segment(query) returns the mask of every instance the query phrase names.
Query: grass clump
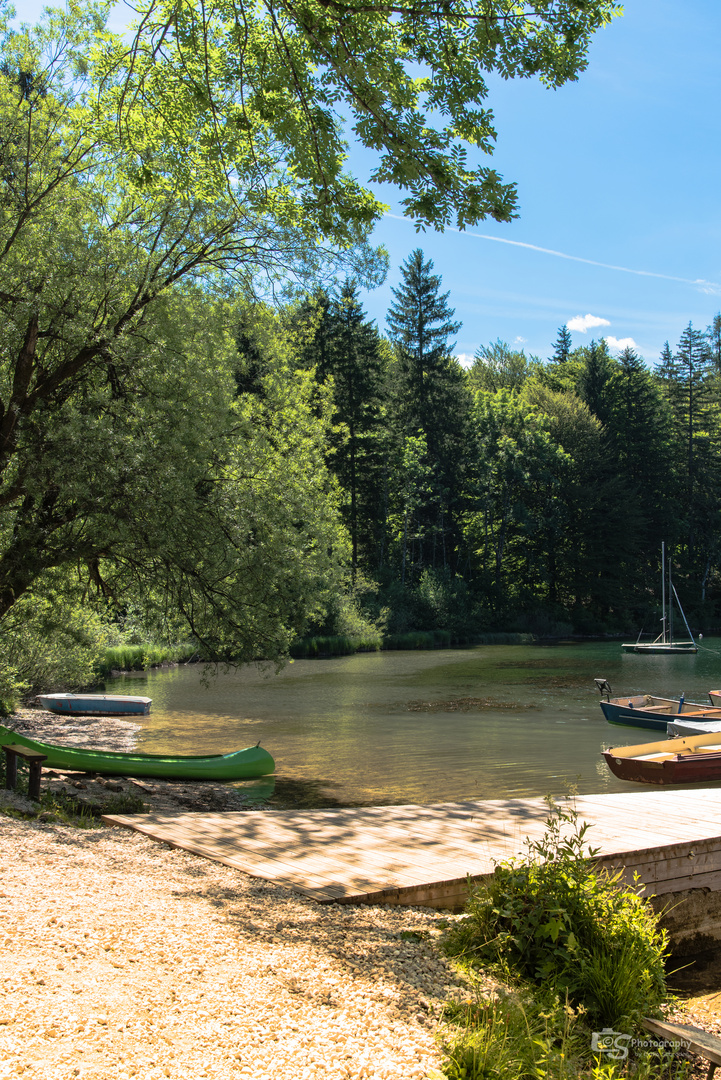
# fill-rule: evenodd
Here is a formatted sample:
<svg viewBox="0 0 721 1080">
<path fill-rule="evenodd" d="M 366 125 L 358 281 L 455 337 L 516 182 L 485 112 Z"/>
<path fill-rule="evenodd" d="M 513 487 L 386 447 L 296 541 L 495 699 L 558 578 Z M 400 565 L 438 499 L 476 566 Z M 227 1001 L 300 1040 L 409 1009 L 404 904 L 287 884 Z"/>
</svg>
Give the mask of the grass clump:
<svg viewBox="0 0 721 1080">
<path fill-rule="evenodd" d="M 294 658 L 313 658 L 334 656 L 349 655 L 359 652 L 378 651 L 381 646 L 381 636 L 379 632 L 360 635 L 337 634 L 333 635 L 316 635 L 298 640 L 289 648 L 290 655 Z"/>
<path fill-rule="evenodd" d="M 187 662 L 198 656 L 197 646 L 191 643 L 182 643 L 174 645 L 148 643 L 128 643 L 106 647 L 102 662 L 98 666 L 98 674 L 107 678 L 113 670 L 119 671 L 145 670 L 166 662 L 173 663 Z"/>
<path fill-rule="evenodd" d="M 690 1080 L 690 1061 L 679 1059 L 662 1046 L 630 1052 L 626 1058 L 615 1058 L 592 1051 L 592 1034 L 583 1011 L 547 992 L 530 992 L 527 986 L 503 997 L 480 994 L 473 1000 L 446 1006 L 443 1018 L 448 1025 L 441 1046 L 445 1058 L 442 1076 L 445 1080 L 652 1080 Z"/>
<path fill-rule="evenodd" d="M 383 650 L 400 650 L 431 649 L 450 646 L 450 633 L 443 631 L 424 631 L 417 630 L 387 635 L 383 640 Z"/>
<path fill-rule="evenodd" d="M 500 863 L 489 880 L 473 890 L 467 905 L 467 916 L 451 931 L 446 946 L 449 953 L 470 964 L 494 964 L 546 988 L 584 1009 L 590 1023 L 606 1027 L 637 1023 L 641 1016 L 654 1012 L 666 996 L 664 962 L 668 949 L 668 938 L 652 908 L 639 896 L 640 884 L 630 887 L 621 883 L 621 873 L 612 874 L 591 864 L 595 851 L 584 846 L 588 824 L 579 822 L 576 809 L 563 809 L 551 803 L 543 838 L 529 843 L 527 858 Z"/>
<path fill-rule="evenodd" d="M 487 998 L 446 1007 L 444 1019 L 463 1031 L 450 1036 L 442 1045 L 447 1059 L 444 1075 L 449 1080 L 525 1080 L 529 1078 L 554 1078 L 558 1080 L 578 1080 L 579 1065 L 586 1039 L 584 1030 L 579 1030 L 578 1017 L 572 1008 L 560 1005 L 558 1001 L 541 1003 L 529 997 L 524 1000 L 514 994 L 500 998 Z"/>
</svg>

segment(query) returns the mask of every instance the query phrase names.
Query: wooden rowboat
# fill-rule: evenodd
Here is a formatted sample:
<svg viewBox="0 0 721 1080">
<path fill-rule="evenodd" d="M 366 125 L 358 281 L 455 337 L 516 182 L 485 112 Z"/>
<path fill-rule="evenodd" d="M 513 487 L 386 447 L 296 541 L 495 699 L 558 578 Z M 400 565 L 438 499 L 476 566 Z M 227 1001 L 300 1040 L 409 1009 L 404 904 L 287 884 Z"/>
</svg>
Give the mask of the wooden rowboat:
<svg viewBox="0 0 721 1080">
<path fill-rule="evenodd" d="M 272 773 L 276 767 L 272 756 L 258 745 L 229 753 L 197 756 L 179 756 L 129 753 L 52 745 L 21 736 L 7 728 L 0 726 L 0 743 L 20 744 L 44 754 L 47 758 L 42 767 L 97 773 L 114 776 L 209 780 L 232 780 L 258 777 Z"/>
<path fill-rule="evenodd" d="M 612 772 L 621 779 L 660 786 L 688 783 L 702 783 L 721 780 L 721 732 L 665 740 L 637 745 L 612 748 L 603 752 L 603 756 Z"/>
<path fill-rule="evenodd" d="M 689 718 L 708 721 L 721 720 L 721 708 L 692 702 L 686 702 L 682 698 L 670 699 L 647 694 L 642 694 L 601 700 L 599 703 L 606 719 L 610 723 L 644 728 L 666 733 L 668 722 Z"/>
<path fill-rule="evenodd" d="M 87 715 L 144 715 L 149 713 L 152 699 L 146 697 L 122 695 L 74 694 L 68 693 L 54 693 L 56 694 L 38 695 L 38 699 L 42 706 L 50 711 L 60 714 Z"/>
</svg>

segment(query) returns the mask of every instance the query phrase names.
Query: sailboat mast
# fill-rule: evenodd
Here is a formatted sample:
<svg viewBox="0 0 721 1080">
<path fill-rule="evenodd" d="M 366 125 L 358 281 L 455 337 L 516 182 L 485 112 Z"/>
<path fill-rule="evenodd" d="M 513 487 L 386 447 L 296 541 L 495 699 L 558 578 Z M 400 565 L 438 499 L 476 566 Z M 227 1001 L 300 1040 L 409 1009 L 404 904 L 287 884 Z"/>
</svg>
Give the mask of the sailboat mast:
<svg viewBox="0 0 721 1080">
<path fill-rule="evenodd" d="M 665 542 L 662 540 L 662 617 L 663 639 L 664 645 L 667 641 L 666 614 L 665 578 Z"/>
<path fill-rule="evenodd" d="M 671 572 L 671 558 L 669 554 L 668 567 L 669 597 L 669 642 L 673 643 L 673 590 Z"/>
</svg>

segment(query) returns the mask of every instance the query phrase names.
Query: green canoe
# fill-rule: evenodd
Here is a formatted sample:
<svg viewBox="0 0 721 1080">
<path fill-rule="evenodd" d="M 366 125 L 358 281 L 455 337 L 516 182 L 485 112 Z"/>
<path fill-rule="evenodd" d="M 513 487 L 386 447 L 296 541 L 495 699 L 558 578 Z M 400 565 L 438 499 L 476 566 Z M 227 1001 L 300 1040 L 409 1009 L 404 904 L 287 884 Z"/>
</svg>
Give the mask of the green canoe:
<svg viewBox="0 0 721 1080">
<path fill-rule="evenodd" d="M 51 745 L 21 736 L 7 728 L 0 726 L 0 746 L 9 743 L 21 744 L 48 756 L 43 767 L 82 771 L 119 776 L 209 780 L 232 780 L 259 777 L 273 772 L 276 766 L 271 755 L 258 745 L 226 754 L 195 756 L 177 756 L 128 753 Z"/>
</svg>

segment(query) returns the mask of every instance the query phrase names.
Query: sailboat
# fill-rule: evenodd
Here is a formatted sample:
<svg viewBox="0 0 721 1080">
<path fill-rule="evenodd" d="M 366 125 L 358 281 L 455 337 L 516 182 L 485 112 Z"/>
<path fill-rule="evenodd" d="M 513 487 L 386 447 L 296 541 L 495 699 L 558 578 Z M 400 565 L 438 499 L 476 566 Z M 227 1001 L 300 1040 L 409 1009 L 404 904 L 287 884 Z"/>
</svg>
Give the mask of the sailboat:
<svg viewBox="0 0 721 1080">
<path fill-rule="evenodd" d="M 668 562 L 668 615 L 667 617 L 666 590 L 665 544 L 663 541 L 661 546 L 662 592 L 662 632 L 653 642 L 641 642 L 642 630 L 636 643 L 622 643 L 622 649 L 628 652 L 658 654 L 677 653 L 697 653 L 697 647 L 689 627 L 675 588 L 672 581 L 670 556 Z M 688 639 L 674 641 L 673 616 L 673 600 L 674 596 L 688 635 Z"/>
</svg>

